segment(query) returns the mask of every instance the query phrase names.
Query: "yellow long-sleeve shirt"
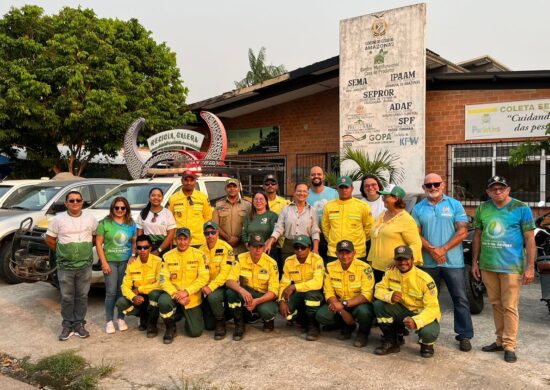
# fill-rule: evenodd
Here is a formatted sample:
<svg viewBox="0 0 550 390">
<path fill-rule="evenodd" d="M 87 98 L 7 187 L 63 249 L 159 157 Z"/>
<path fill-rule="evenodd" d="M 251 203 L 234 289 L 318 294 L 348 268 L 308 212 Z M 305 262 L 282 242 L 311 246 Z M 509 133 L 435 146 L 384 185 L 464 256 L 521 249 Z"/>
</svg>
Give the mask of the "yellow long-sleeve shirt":
<svg viewBox="0 0 550 390">
<path fill-rule="evenodd" d="M 371 266 L 360 260 L 354 259 L 347 270 L 343 269 L 340 261 L 338 260 L 328 263 L 326 267 L 327 271 L 324 282 L 324 294 L 327 301 L 332 297 L 336 297 L 341 300 L 349 300 L 359 295 L 363 295 L 369 302 L 373 301 L 374 278 Z"/>
<path fill-rule="evenodd" d="M 162 262 L 162 258 L 150 254 L 146 263 L 143 263 L 139 258 L 127 265 L 126 271 L 122 282 L 121 289 L 122 295 L 131 301 L 136 295 L 133 290 L 137 288 L 140 294 L 148 294 L 153 291 L 161 289 L 160 282 L 160 278 Z"/>
<path fill-rule="evenodd" d="M 164 255 L 164 261 L 160 277 L 161 288 L 171 296 L 178 291 L 186 290 L 190 297 L 190 303 L 184 307 L 190 309 L 201 304 L 202 300 L 201 288 L 207 285 L 209 278 L 209 273 L 205 265 L 206 261 L 206 257 L 203 252 L 190 246 L 186 251 L 181 252 L 176 248 L 171 250 Z"/>
<path fill-rule="evenodd" d="M 328 242 L 328 256 L 336 256 L 336 244 L 342 240 L 348 240 L 353 243 L 356 253 L 356 257 L 366 257 L 366 242 L 369 238 L 373 222 L 373 218 L 369 207 L 366 203 L 354 198 L 346 200 L 336 199 L 328 202 L 324 207 L 322 221 L 322 231 Z"/>
<path fill-rule="evenodd" d="M 218 238 L 217 242 L 211 250 L 206 243 L 199 248 L 206 256 L 206 266 L 209 272 L 209 281 L 207 286 L 213 291 L 224 285 L 231 271 L 234 261 L 233 247 L 226 242 Z"/>
<path fill-rule="evenodd" d="M 239 281 L 242 286 L 250 288 L 261 293 L 272 292 L 277 296 L 279 288 L 279 280 L 278 269 L 276 261 L 264 252 L 256 264 L 253 262 L 249 252 L 239 254 L 227 280 Z"/>
<path fill-rule="evenodd" d="M 277 195 L 275 199 L 273 200 L 269 200 L 268 202 L 270 211 L 274 212 L 275 214 L 279 215 L 284 207 L 290 204 L 290 201 L 282 197 Z"/>
<path fill-rule="evenodd" d="M 207 196 L 199 191 L 195 190 L 189 198 L 180 190 L 169 198 L 168 208 L 174 216 L 178 228 L 183 227 L 189 228 L 191 232 L 193 245 L 201 245 L 206 242 L 202 231 L 204 222 L 211 220 L 213 211 Z"/>
<path fill-rule="evenodd" d="M 295 255 L 289 257 L 285 260 L 282 277 L 280 281 L 279 293 L 278 295 L 280 300 L 284 289 L 294 282 L 297 292 L 305 292 L 319 290 L 323 289 L 324 275 L 324 265 L 322 257 L 317 254 L 310 252 L 306 260 L 302 263 L 299 262 Z"/>
<path fill-rule="evenodd" d="M 382 280 L 376 284 L 375 293 L 376 298 L 385 302 L 391 303 L 391 299 L 394 292 L 401 292 L 402 296 L 399 302 L 414 313 L 413 319 L 419 329 L 429 324 L 435 320 L 441 320 L 441 314 L 438 299 L 438 293 L 434 282 L 430 275 L 414 266 L 408 273 L 402 273 L 396 268 L 386 271 Z"/>
<path fill-rule="evenodd" d="M 422 244 L 419 232 L 416 223 L 410 214 L 405 209 L 403 211 L 388 221 L 384 223 L 384 216 L 386 211 L 381 214 L 374 224 L 371 231 L 371 247 L 368 256 L 368 260 L 376 270 L 385 271 L 392 263 L 394 255 L 394 250 L 397 246 L 404 245 L 411 247 L 414 257 L 415 265 L 423 265 L 422 252 Z"/>
</svg>

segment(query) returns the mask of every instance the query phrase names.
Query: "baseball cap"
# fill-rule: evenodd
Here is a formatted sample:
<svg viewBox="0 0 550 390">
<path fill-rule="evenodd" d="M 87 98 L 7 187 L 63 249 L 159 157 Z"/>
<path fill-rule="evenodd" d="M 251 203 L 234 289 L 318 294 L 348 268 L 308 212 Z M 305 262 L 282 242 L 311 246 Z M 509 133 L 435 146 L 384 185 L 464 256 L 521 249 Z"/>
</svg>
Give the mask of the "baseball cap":
<svg viewBox="0 0 550 390">
<path fill-rule="evenodd" d="M 378 194 L 383 195 L 390 195 L 395 196 L 400 199 L 404 199 L 404 198 L 406 195 L 406 193 L 404 189 L 398 186 L 394 186 L 391 190 L 392 191 L 386 191 L 380 190 L 382 191 L 377 191 Z"/>
<path fill-rule="evenodd" d="M 348 176 L 342 176 L 338 178 L 337 183 L 337 187 L 348 187 L 348 188 L 353 186 L 353 182 L 351 178 Z"/>
<path fill-rule="evenodd" d="M 251 235 L 249 238 L 248 244 L 251 246 L 261 246 L 265 245 L 265 242 L 263 238 L 259 235 Z"/>
<path fill-rule="evenodd" d="M 343 240 L 339 242 L 338 242 L 336 246 L 336 251 L 338 252 L 343 250 L 350 251 L 350 252 L 354 251 L 354 246 L 352 242 L 348 240 Z"/>
<path fill-rule="evenodd" d="M 196 173 L 190 170 L 186 170 L 182 172 L 181 177 L 184 178 L 188 177 L 192 177 L 196 179 L 198 177 Z"/>
<path fill-rule="evenodd" d="M 401 245 L 403 246 L 399 246 L 394 249 L 394 259 L 401 259 L 399 258 L 406 259 L 411 259 L 413 258 L 413 254 L 412 250 L 409 246 Z"/>
<path fill-rule="evenodd" d="M 263 182 L 264 184 L 267 181 L 274 181 L 276 183 L 278 182 L 276 176 L 272 174 L 269 174 L 265 176 Z"/>
<path fill-rule="evenodd" d="M 228 179 L 225 183 L 226 188 L 228 185 L 233 184 L 237 186 L 241 185 L 240 184 L 239 180 L 235 178 L 232 178 Z"/>
<path fill-rule="evenodd" d="M 203 231 L 204 231 L 209 228 L 211 228 L 215 230 L 219 230 L 219 226 L 213 221 L 209 221 L 205 223 L 204 223 L 203 227 Z"/>
<path fill-rule="evenodd" d="M 487 188 L 488 188 L 495 184 L 500 184 L 506 186 L 504 187 L 508 187 L 509 186 L 505 177 L 497 175 L 495 175 L 488 180 L 487 184 Z"/>
<path fill-rule="evenodd" d="M 296 236 L 293 242 L 293 246 L 300 245 L 306 247 L 312 246 L 311 245 L 311 239 L 306 235 L 300 235 Z"/>
<path fill-rule="evenodd" d="M 191 233 L 189 228 L 185 227 L 182 227 L 178 229 L 177 228 L 176 237 L 179 237 L 180 235 L 184 235 L 189 238 L 190 236 L 191 238 Z"/>
</svg>

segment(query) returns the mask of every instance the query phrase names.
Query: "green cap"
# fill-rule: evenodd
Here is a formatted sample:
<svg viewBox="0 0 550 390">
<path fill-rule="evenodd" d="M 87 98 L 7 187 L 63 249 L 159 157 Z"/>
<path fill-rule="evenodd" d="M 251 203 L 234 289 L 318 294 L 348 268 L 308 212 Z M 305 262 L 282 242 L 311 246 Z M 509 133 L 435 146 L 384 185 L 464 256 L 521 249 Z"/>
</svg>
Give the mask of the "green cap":
<svg viewBox="0 0 550 390">
<path fill-rule="evenodd" d="M 209 228 L 211 228 L 215 230 L 219 230 L 219 226 L 213 221 L 207 221 L 203 226 L 203 231 L 204 231 Z"/>
<path fill-rule="evenodd" d="M 233 184 L 237 186 L 238 188 L 240 184 L 240 183 L 238 179 L 234 178 L 229 178 L 231 179 L 228 179 L 225 183 L 226 188 L 228 185 Z"/>
<path fill-rule="evenodd" d="M 189 228 L 185 227 L 182 227 L 178 229 L 177 228 L 176 237 L 179 237 L 180 235 L 184 235 L 189 238 L 190 236 L 191 238 L 191 233 Z"/>
<path fill-rule="evenodd" d="M 297 236 L 296 236 L 293 242 L 293 246 L 300 245 L 300 246 L 309 247 L 311 246 L 311 240 L 309 236 L 305 235 L 299 235 Z"/>
<path fill-rule="evenodd" d="M 337 187 L 348 187 L 348 188 L 353 186 L 353 182 L 351 178 L 348 176 L 342 176 L 338 178 L 337 183 Z"/>
<path fill-rule="evenodd" d="M 339 242 L 338 242 L 336 246 L 336 251 L 338 252 L 346 250 L 345 251 L 353 252 L 354 250 L 354 246 L 352 242 L 348 240 L 343 240 Z"/>
<path fill-rule="evenodd" d="M 251 235 L 249 238 L 248 244 L 251 246 L 257 247 L 258 246 L 264 246 L 265 244 L 265 242 L 263 238 L 259 235 Z"/>
<path fill-rule="evenodd" d="M 391 190 L 392 191 L 377 191 L 378 194 L 383 195 L 391 195 L 403 200 L 405 198 L 406 194 L 405 190 L 402 188 L 398 186 L 394 186 Z"/>
<path fill-rule="evenodd" d="M 399 246 L 394 249 L 394 259 L 411 259 L 413 258 L 413 254 L 412 250 L 409 246 L 401 245 L 403 246 Z"/>
</svg>

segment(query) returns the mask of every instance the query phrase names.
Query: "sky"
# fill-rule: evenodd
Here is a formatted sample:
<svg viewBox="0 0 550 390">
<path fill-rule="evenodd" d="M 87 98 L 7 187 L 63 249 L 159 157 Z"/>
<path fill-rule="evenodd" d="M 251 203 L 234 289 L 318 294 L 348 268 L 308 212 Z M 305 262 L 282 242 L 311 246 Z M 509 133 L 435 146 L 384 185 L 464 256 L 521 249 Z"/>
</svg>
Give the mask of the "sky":
<svg viewBox="0 0 550 390">
<path fill-rule="evenodd" d="M 413 1 L 386 0 L 288 0 L 269 1 L 261 0 L 202 0 L 198 1 L 168 0 L 56 0 L 38 1 L 0 0 L 0 12 L 3 16 L 10 8 L 31 4 L 42 6 L 47 14 L 56 14 L 63 6 L 90 8 L 100 17 L 115 18 L 125 20 L 135 18 L 149 31 L 157 42 L 164 42 L 175 52 L 184 83 L 189 89 L 187 104 L 213 97 L 234 89 L 234 82 L 243 79 L 248 69 L 248 49 L 252 48 L 256 54 L 262 46 L 266 47 L 267 63 L 275 65 L 284 65 L 289 71 L 339 55 L 339 20 L 413 4 Z M 426 47 L 452 62 L 460 62 L 488 54 L 512 70 L 550 70 L 549 24 L 550 0 L 513 0 L 427 0 Z"/>
</svg>

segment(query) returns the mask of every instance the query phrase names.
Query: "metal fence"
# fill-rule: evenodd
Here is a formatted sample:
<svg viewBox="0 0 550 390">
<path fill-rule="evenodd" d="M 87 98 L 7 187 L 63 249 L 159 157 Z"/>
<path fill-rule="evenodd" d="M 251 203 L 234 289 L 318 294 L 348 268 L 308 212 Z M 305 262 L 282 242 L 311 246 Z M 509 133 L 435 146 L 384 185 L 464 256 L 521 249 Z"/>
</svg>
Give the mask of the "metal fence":
<svg viewBox="0 0 550 390">
<path fill-rule="evenodd" d="M 325 172 L 334 172 L 336 176 L 339 174 L 339 162 L 338 155 L 335 151 L 330 153 L 320 153 L 298 154 L 296 156 L 296 165 L 293 169 L 292 175 L 295 183 L 305 182 L 309 182 L 309 177 L 310 169 L 314 166 L 319 166 L 324 169 Z"/>
</svg>

